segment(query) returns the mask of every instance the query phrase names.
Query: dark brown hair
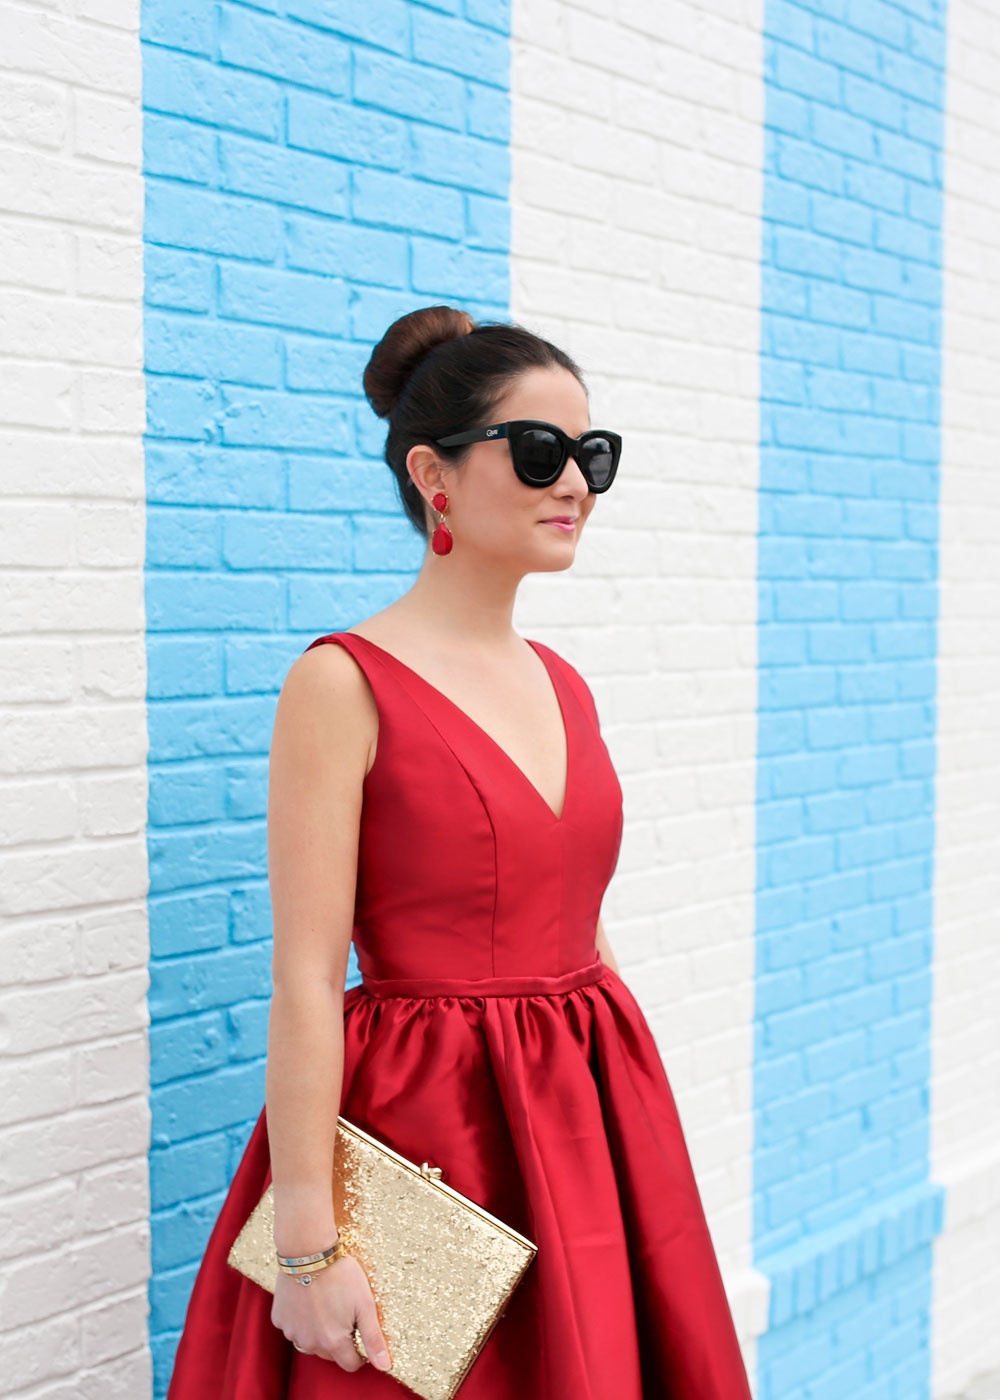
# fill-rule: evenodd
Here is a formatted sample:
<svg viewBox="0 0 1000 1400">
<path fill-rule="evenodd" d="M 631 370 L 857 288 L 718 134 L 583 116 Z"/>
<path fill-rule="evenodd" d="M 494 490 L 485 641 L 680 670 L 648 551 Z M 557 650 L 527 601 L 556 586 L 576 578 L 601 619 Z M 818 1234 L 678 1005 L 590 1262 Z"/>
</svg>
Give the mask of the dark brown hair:
<svg viewBox="0 0 1000 1400">
<path fill-rule="evenodd" d="M 444 304 L 417 309 L 395 320 L 374 348 L 363 375 L 364 392 L 377 415 L 388 420 L 389 427 L 383 456 L 394 474 L 405 512 L 421 536 L 428 537 L 425 502 L 405 467 L 408 452 L 415 444 L 430 444 L 442 460 L 457 468 L 465 460 L 471 444 L 439 448 L 434 439 L 493 421 L 495 407 L 519 376 L 531 368 L 564 367 L 583 384 L 582 372 L 572 358 L 550 342 L 516 323 L 476 323 L 466 312 Z"/>
</svg>

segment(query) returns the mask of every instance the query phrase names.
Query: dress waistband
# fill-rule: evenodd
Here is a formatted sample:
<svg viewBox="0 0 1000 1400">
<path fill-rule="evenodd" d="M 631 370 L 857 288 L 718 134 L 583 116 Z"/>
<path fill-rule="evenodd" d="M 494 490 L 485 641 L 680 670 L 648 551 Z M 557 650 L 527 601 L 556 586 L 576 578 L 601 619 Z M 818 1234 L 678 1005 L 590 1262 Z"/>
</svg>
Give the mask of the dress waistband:
<svg viewBox="0 0 1000 1400">
<path fill-rule="evenodd" d="M 364 975 L 360 985 L 370 995 L 376 997 L 453 997 L 557 995 L 599 981 L 607 967 L 599 956 L 595 961 L 583 967 L 559 974 L 549 975 L 542 974 L 501 976 L 478 979 L 452 978 L 376 978 Z"/>
</svg>

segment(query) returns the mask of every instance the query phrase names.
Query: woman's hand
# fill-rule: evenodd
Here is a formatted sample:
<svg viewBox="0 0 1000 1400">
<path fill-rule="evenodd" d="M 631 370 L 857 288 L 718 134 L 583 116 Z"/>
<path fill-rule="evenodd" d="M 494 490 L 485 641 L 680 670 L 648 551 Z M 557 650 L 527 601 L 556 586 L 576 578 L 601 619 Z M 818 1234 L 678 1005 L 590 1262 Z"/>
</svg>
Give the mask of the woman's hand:
<svg viewBox="0 0 1000 1400">
<path fill-rule="evenodd" d="M 344 1255 L 332 1265 L 313 1273 L 311 1285 L 303 1286 L 298 1277 L 279 1271 L 271 1314 L 272 1323 L 294 1344 L 304 1352 L 334 1361 L 347 1371 L 357 1371 L 365 1362 L 356 1347 L 353 1335 L 355 1324 L 360 1332 L 367 1355 L 379 1369 L 388 1369 L 391 1363 L 386 1342 L 378 1321 L 377 1309 L 366 1272 L 354 1255 Z"/>
</svg>

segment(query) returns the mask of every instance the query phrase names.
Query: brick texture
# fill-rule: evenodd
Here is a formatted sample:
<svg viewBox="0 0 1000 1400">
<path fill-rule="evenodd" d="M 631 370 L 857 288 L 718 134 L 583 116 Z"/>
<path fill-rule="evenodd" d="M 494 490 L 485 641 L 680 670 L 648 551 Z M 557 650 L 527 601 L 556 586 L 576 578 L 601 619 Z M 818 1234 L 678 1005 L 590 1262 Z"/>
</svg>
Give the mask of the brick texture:
<svg viewBox="0 0 1000 1400">
<path fill-rule="evenodd" d="M 513 70 L 511 314 L 566 347 L 582 366 L 591 393 L 591 424 L 620 430 L 625 447 L 615 487 L 597 500 L 571 572 L 526 577 L 517 600 L 520 630 L 547 640 L 577 665 L 591 685 L 624 792 L 625 823 L 621 855 L 603 910 L 609 942 L 654 1031 L 676 1096 L 749 1369 L 766 1318 L 767 1286 L 751 1261 L 753 987 L 759 337 L 762 82 L 760 40 L 761 5 L 645 3 L 626 7 L 526 1 L 514 9 Z"/>
<path fill-rule="evenodd" d="M 0 1368 L 4 1396 L 135 1400 L 151 1391 L 147 1286 L 150 1266 L 147 960 L 146 746 L 143 586 L 144 521 L 141 285 L 140 60 L 137 4 L 29 5 L 11 0 L 0 9 L 0 584 L 0 667 L 4 736 L 0 751 L 0 1006 L 4 1055 L 0 1073 Z"/>
<path fill-rule="evenodd" d="M 947 1186 L 945 1229 L 934 1249 L 933 1394 L 943 1400 L 961 1393 L 977 1400 L 1000 1394 L 1000 1346 L 994 1301 L 1000 1286 L 1000 996 L 1000 728 L 1000 487 L 996 446 L 1000 438 L 1000 335 L 1000 273 L 998 269 L 1000 173 L 1000 11 L 988 0 L 948 0 L 948 113 L 945 154 L 946 230 L 943 340 L 947 364 L 942 391 L 942 475 L 940 505 L 941 588 L 939 613 L 934 998 L 932 1035 L 931 1148 L 934 1175 Z M 976 1385 L 970 1383 L 982 1372 L 994 1373 Z"/>
<path fill-rule="evenodd" d="M 385 431 L 363 398 L 360 378 L 372 346 L 392 319 L 418 305 L 452 300 L 487 320 L 507 315 L 508 38 L 505 6 L 431 8 L 396 0 L 376 5 L 290 0 L 282 6 L 193 6 L 186 0 L 147 0 L 143 15 L 148 536 L 149 785 L 152 1276 L 150 1327 L 157 1396 L 166 1388 L 192 1284 L 211 1228 L 262 1103 L 271 971 L 271 918 L 266 869 L 267 762 L 275 701 L 288 666 L 313 637 L 368 616 L 405 590 L 422 557 L 422 544 L 401 513 L 394 482 L 381 457 Z M 360 980 L 353 950 L 347 986 Z"/>
</svg>

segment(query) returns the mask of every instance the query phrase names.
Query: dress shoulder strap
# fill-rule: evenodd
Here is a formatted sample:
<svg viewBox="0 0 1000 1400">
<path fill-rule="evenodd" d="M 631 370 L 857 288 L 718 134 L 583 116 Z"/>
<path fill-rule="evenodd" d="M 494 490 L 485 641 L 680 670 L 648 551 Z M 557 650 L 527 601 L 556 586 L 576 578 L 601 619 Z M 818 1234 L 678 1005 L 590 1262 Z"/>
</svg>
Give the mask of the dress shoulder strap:
<svg viewBox="0 0 1000 1400">
<path fill-rule="evenodd" d="M 341 644 L 353 654 L 357 654 L 354 643 L 353 635 L 345 632 L 334 632 L 328 634 L 324 634 L 314 639 L 304 650 L 308 651 L 319 645 L 329 643 Z"/>
<path fill-rule="evenodd" d="M 596 704 L 589 686 L 577 669 L 555 650 L 544 643 L 533 641 L 532 645 L 544 649 L 545 653 L 560 670 L 584 711 L 593 724 L 595 729 L 600 733 L 600 722 Z"/>
</svg>

